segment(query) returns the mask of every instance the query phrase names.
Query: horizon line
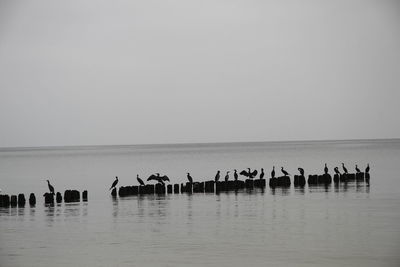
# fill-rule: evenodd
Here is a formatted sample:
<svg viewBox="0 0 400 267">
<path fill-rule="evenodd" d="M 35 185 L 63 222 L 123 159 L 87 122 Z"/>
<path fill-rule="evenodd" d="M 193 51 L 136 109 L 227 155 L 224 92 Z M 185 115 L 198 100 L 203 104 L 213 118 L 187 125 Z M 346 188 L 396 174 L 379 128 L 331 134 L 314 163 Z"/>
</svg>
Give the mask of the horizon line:
<svg viewBox="0 0 400 267">
<path fill-rule="evenodd" d="M 60 145 L 38 146 L 26 146 L 4 147 L 0 147 L 0 151 L 19 150 L 38 150 L 42 149 L 44 150 L 62 148 L 76 148 L 83 147 L 81 148 L 100 147 L 113 147 L 136 146 L 176 146 L 183 145 L 181 146 L 190 145 L 205 145 L 228 144 L 240 144 L 263 143 L 294 143 L 317 142 L 340 142 L 363 141 L 379 141 L 400 140 L 400 138 L 365 138 L 361 139 L 322 139 L 290 140 L 258 141 L 240 141 L 218 142 L 193 142 L 171 143 L 156 143 L 134 144 L 122 144 L 84 145 Z"/>
</svg>

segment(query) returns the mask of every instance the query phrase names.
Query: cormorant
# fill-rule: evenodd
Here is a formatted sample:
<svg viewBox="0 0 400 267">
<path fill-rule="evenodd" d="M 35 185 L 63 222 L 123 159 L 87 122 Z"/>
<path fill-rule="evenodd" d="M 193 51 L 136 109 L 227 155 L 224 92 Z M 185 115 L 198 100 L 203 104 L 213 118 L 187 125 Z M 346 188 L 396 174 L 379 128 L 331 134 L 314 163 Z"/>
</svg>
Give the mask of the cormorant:
<svg viewBox="0 0 400 267">
<path fill-rule="evenodd" d="M 258 171 L 256 170 L 255 169 L 252 173 L 250 168 L 246 168 L 249 170 L 247 171 L 244 170 L 240 172 L 240 176 L 241 175 L 248 177 L 250 179 L 252 179 L 257 175 Z"/>
<path fill-rule="evenodd" d="M 238 170 L 234 169 L 234 180 L 237 181 L 238 180 L 238 176 L 237 171 Z"/>
<path fill-rule="evenodd" d="M 335 167 L 334 170 L 336 174 L 341 175 L 340 171 L 339 171 L 338 167 Z"/>
<path fill-rule="evenodd" d="M 215 182 L 218 182 L 220 178 L 220 171 L 218 170 L 216 175 L 215 176 Z"/>
<path fill-rule="evenodd" d="M 328 174 L 328 168 L 326 162 L 324 168 L 324 173 L 327 174 Z"/>
<path fill-rule="evenodd" d="M 116 178 L 109 190 L 113 189 L 115 186 L 116 188 L 116 186 L 118 182 L 118 178 L 116 175 Z"/>
<path fill-rule="evenodd" d="M 50 193 L 54 195 L 54 187 L 50 184 L 49 180 L 46 180 L 48 184 L 48 186 Z"/>
<path fill-rule="evenodd" d="M 356 163 L 355 168 L 356 172 L 359 173 L 361 172 Z"/>
<path fill-rule="evenodd" d="M 141 178 L 140 179 L 138 173 L 137 175 L 137 180 L 141 186 L 145 186 L 145 184 Z"/>
<path fill-rule="evenodd" d="M 275 178 L 275 166 L 273 166 L 273 170 L 271 172 L 271 178 Z"/>
<path fill-rule="evenodd" d="M 281 171 L 285 176 L 289 176 L 290 174 L 286 171 L 282 168 L 284 167 L 281 167 Z"/>
<path fill-rule="evenodd" d="M 261 170 L 260 177 L 258 178 L 263 179 L 264 175 L 264 171 L 262 167 Z"/>
<path fill-rule="evenodd" d="M 193 183 L 193 179 L 190 174 L 191 173 L 187 173 L 187 178 L 189 182 L 189 183 Z"/>
<path fill-rule="evenodd" d="M 225 181 L 226 183 L 229 179 L 229 172 L 231 171 L 227 171 L 226 175 L 225 176 Z"/>
<path fill-rule="evenodd" d="M 298 169 L 299 171 L 301 176 L 304 176 L 304 169 L 299 167 Z"/>
<path fill-rule="evenodd" d="M 148 181 L 154 180 L 164 185 L 165 184 L 164 181 L 170 181 L 168 177 L 166 175 L 162 176 L 160 176 L 160 173 L 156 173 L 156 175 L 154 175 L 154 174 L 150 176 L 147 180 Z"/>
<path fill-rule="evenodd" d="M 347 169 L 344 165 L 344 163 L 342 163 L 342 167 L 345 174 L 348 174 L 348 170 Z"/>
<path fill-rule="evenodd" d="M 369 173 L 370 167 L 369 168 L 369 164 L 368 162 L 366 169 L 365 168 L 365 173 Z"/>
</svg>

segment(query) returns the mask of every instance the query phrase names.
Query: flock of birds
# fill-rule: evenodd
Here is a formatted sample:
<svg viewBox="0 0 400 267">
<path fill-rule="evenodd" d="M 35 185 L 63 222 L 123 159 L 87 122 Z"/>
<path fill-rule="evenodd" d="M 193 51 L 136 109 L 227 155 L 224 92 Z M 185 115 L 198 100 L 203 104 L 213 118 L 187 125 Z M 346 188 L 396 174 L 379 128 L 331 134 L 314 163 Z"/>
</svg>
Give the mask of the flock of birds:
<svg viewBox="0 0 400 267">
<path fill-rule="evenodd" d="M 159 172 L 151 175 L 147 179 L 147 181 L 155 181 L 165 186 L 165 182 L 170 182 L 169 177 L 165 175 L 161 176 Z M 259 171 L 255 170 L 251 171 L 251 168 L 247 168 L 247 170 L 242 170 L 239 174 L 246 177 L 250 179 L 254 179 L 257 175 Z M 221 179 L 221 172 L 218 170 L 213 181 L 217 182 Z M 117 186 L 118 182 L 118 177 L 117 175 L 109 190 L 111 190 Z M 141 186 L 145 186 L 145 182 L 137 174 L 137 181 Z M 192 176 L 187 172 L 187 178 L 189 183 L 195 183 Z M 290 176 L 290 174 L 281 166 L 281 171 L 284 176 Z M 238 181 L 239 176 L 235 168 L 233 176 L 235 181 Z M 273 166 L 271 173 L 271 178 L 275 178 L 276 173 L 275 172 L 275 166 Z M 263 179 L 265 174 L 263 168 L 261 168 L 259 179 Z M 348 174 L 348 170 L 342 162 L 343 174 Z M 299 166 L 298 170 L 301 176 L 304 176 L 304 169 Z M 342 175 L 338 167 L 334 167 L 335 174 Z M 50 184 L 48 180 L 47 180 L 50 192 L 54 193 L 54 188 Z M 228 181 L 230 177 L 229 175 L 230 171 L 227 171 L 224 180 Z M 324 169 L 324 173 L 327 174 L 329 170 L 325 162 Z M 355 167 L 356 173 L 360 173 L 361 171 L 356 163 Z M 370 167 L 368 163 L 364 173 L 369 173 Z"/>
</svg>

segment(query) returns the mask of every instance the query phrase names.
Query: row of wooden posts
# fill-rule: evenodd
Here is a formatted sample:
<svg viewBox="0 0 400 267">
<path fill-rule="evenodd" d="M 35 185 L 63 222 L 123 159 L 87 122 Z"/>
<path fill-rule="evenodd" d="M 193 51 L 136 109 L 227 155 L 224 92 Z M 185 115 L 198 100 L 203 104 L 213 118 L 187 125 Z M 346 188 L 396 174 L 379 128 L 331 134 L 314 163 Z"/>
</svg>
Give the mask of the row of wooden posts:
<svg viewBox="0 0 400 267">
<path fill-rule="evenodd" d="M 248 179 L 244 181 L 240 180 L 217 181 L 219 182 L 210 181 L 189 183 L 173 184 L 166 185 L 158 183 L 159 184 L 149 184 L 142 186 L 120 186 L 117 193 L 117 188 L 113 188 L 111 194 L 114 198 L 118 195 L 121 197 L 134 195 L 155 194 L 162 194 L 197 193 L 210 193 L 228 191 L 233 191 L 243 189 L 262 188 L 266 188 L 266 179 Z M 350 181 L 365 182 L 369 184 L 369 173 L 352 173 L 350 174 L 343 174 L 341 175 L 335 174 L 333 179 L 334 183 L 345 183 Z M 309 175 L 307 181 L 309 185 L 327 185 L 332 183 L 332 178 L 330 174 L 325 174 L 321 175 Z M 283 176 L 275 178 L 269 178 L 269 185 L 271 188 L 280 187 L 291 187 L 291 180 L 289 176 Z M 306 183 L 306 177 L 299 175 L 294 175 L 294 186 L 304 187 Z"/>
<path fill-rule="evenodd" d="M 80 202 L 80 192 L 77 190 L 66 190 L 63 197 L 59 191 L 55 194 L 49 193 L 45 193 L 43 196 L 46 204 L 62 203 L 63 199 L 65 203 Z M 18 206 L 19 207 L 24 207 L 26 203 L 25 194 L 19 194 L 17 195 L 0 195 L 0 207 L 10 207 L 8 206 L 14 207 Z M 29 197 L 29 203 L 32 207 L 36 205 L 36 197 L 34 193 L 31 193 Z M 88 201 L 88 194 L 87 190 L 82 192 L 82 201 Z"/>
</svg>

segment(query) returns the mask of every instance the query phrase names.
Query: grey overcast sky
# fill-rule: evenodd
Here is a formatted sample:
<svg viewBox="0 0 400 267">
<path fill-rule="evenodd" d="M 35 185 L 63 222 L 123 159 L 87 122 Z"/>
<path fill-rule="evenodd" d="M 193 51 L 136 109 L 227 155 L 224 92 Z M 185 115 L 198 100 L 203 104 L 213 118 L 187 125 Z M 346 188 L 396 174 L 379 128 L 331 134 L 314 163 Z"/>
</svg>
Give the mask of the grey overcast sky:
<svg viewBox="0 0 400 267">
<path fill-rule="evenodd" d="M 0 0 L 0 147 L 27 146 L 210 142 L 380 138 L 400 138 L 400 1 L 373 0 L 276 0 L 131 0 L 123 1 L 79 0 L 57 1 L 52 0 L 34 1 Z"/>
</svg>

